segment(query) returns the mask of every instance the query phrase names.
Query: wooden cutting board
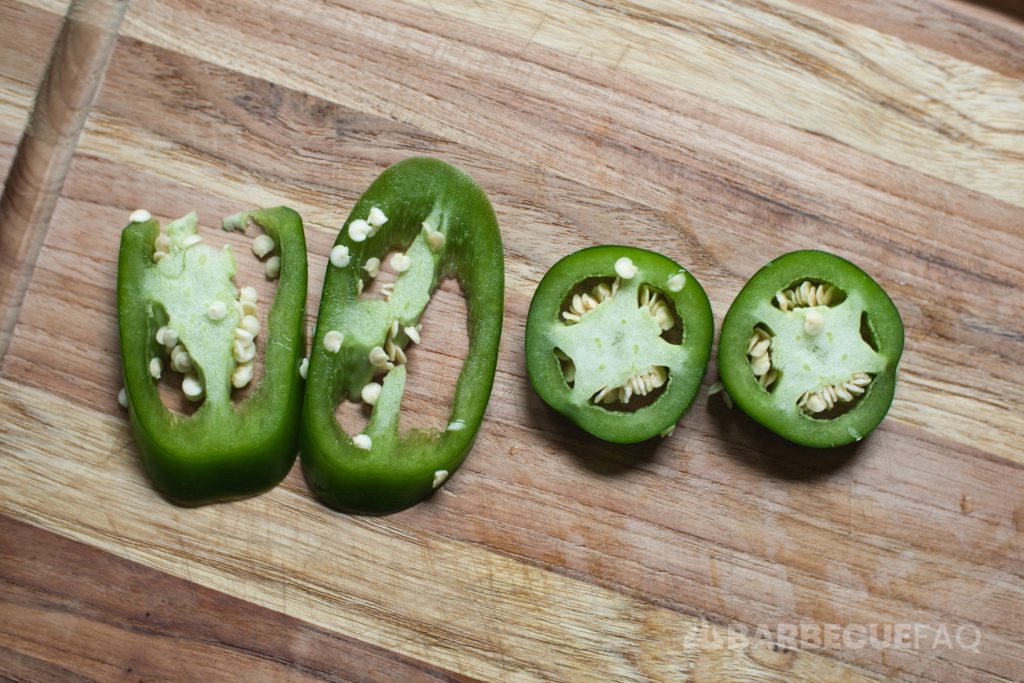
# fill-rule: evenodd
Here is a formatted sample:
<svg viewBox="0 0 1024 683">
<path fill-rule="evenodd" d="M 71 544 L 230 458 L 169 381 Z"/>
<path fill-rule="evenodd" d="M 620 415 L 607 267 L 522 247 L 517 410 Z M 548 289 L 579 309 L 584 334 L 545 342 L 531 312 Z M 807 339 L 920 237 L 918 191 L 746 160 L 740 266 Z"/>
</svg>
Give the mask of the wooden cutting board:
<svg viewBox="0 0 1024 683">
<path fill-rule="evenodd" d="M 994 0 L 627 2 L 513 0 L 157 1 L 81 0 L 62 32 L 62 0 L 1 0 L 0 10 L 0 158 L 6 171 L 0 228 L 0 360 L 0 674 L 24 680 L 421 680 L 1019 680 L 1024 678 L 1024 368 L 1024 25 L 1019 4 Z M 487 418 L 468 462 L 435 497 L 409 511 L 379 519 L 338 514 L 316 504 L 297 469 L 275 490 L 251 500 L 196 509 L 175 508 L 157 496 L 143 476 L 116 394 L 121 385 L 115 326 L 114 277 L 119 230 L 135 207 L 165 220 L 198 209 L 208 242 L 246 244 L 214 229 L 222 216 L 251 207 L 286 203 L 303 213 L 310 250 L 310 321 L 314 316 L 329 245 L 357 196 L 385 166 L 413 154 L 438 155 L 470 171 L 493 199 L 505 239 L 507 296 L 501 357 Z M 588 245 L 617 242 L 659 250 L 687 265 L 710 295 L 718 324 L 745 279 L 770 258 L 795 248 L 825 248 L 859 263 L 890 291 L 907 325 L 907 344 L 895 403 L 881 428 L 856 447 L 820 453 L 793 448 L 708 394 L 715 367 L 674 437 L 624 448 L 592 440 L 547 409 L 528 387 L 522 349 L 527 304 L 541 275 L 562 255 Z M 462 295 L 449 285 L 434 299 L 412 360 L 405 424 L 442 424 L 465 340 Z M 821 642 L 813 630 L 873 628 L 884 643 Z M 272 290 L 251 258 L 242 258 L 239 280 Z M 916 628 L 926 635 L 915 644 L 882 625 Z M 955 640 L 934 645 L 942 627 Z"/>
</svg>

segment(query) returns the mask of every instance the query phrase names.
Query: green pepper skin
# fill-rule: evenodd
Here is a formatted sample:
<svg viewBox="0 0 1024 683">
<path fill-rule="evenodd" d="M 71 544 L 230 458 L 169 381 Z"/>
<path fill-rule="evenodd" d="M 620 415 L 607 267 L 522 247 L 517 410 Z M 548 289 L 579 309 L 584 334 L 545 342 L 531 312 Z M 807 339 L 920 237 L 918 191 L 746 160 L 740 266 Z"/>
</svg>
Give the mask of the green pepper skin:
<svg viewBox="0 0 1024 683">
<path fill-rule="evenodd" d="M 504 285 L 503 249 L 497 221 L 488 198 L 469 176 L 449 164 L 433 158 L 409 158 L 390 167 L 376 179 L 357 202 L 334 244 L 347 246 L 351 261 L 344 267 L 328 266 L 310 359 L 301 433 L 301 466 L 310 488 L 321 501 L 337 510 L 382 515 L 410 507 L 435 491 L 435 472 L 454 473 L 466 457 L 483 418 L 492 387 L 502 326 Z M 418 278 L 425 286 L 416 303 L 423 306 L 445 273 L 457 277 L 465 295 L 468 312 L 469 351 L 457 381 L 450 422 L 463 429 L 399 431 L 399 406 L 406 372 L 401 364 L 386 375 L 382 393 L 366 431 L 373 434 L 373 448 L 360 451 L 336 420 L 336 405 L 346 397 L 357 400 L 362 386 L 373 376 L 366 359 L 371 347 L 383 344 L 390 315 L 401 317 L 403 325 L 414 324 L 423 310 L 410 307 L 412 320 L 390 310 L 384 301 L 359 299 L 360 282 L 368 278 L 363 267 L 369 258 L 383 258 L 391 248 L 410 249 L 418 244 L 411 270 L 398 278 L 393 301 L 398 299 L 403 278 Z M 366 218 L 375 206 L 389 218 L 380 231 L 361 242 L 352 241 L 348 227 L 354 220 Z M 421 226 L 425 221 L 446 236 L 444 249 L 425 258 Z M 330 330 L 342 331 L 346 338 L 338 354 L 325 351 L 324 337 Z"/>
<path fill-rule="evenodd" d="M 276 295 L 269 313 L 263 376 L 248 399 L 236 406 L 229 401 L 204 401 L 192 416 L 182 416 L 164 407 L 148 368 L 149 360 L 159 353 L 151 302 L 146 300 L 142 286 L 145 270 L 155 267 L 152 257 L 160 226 L 156 220 L 130 224 L 122 232 L 118 264 L 117 293 L 120 342 L 131 427 L 147 474 L 160 492 L 176 504 L 192 506 L 247 497 L 270 489 L 283 479 L 293 464 L 298 450 L 298 428 L 303 396 L 299 367 L 304 351 L 304 309 L 307 290 L 306 248 L 300 215 L 286 207 L 253 211 L 249 215 L 273 239 L 282 261 Z"/>
<path fill-rule="evenodd" d="M 762 268 L 747 282 L 732 304 L 724 320 L 719 341 L 718 366 L 723 385 L 735 404 L 756 421 L 784 438 L 801 445 L 823 448 L 841 446 L 861 439 L 877 427 L 888 411 L 894 396 L 898 365 L 904 345 L 904 329 L 898 310 L 884 290 L 868 275 L 854 264 L 830 253 L 807 250 L 788 253 L 775 259 Z M 865 393 L 848 412 L 831 419 L 814 418 L 801 411 L 794 402 L 780 398 L 811 387 L 786 387 L 787 377 L 784 371 L 773 394 L 758 386 L 746 354 L 753 326 L 761 324 L 781 326 L 784 313 L 771 303 L 776 293 L 804 280 L 829 283 L 846 293 L 846 299 L 832 309 L 838 314 L 844 310 L 856 320 L 866 311 L 868 323 L 878 348 L 873 353 L 866 341 L 854 342 L 865 345 L 860 350 L 878 364 L 873 379 Z M 842 365 L 845 357 L 828 356 L 807 337 L 796 335 L 793 340 L 779 340 L 778 343 L 791 343 L 813 363 L 820 362 L 823 369 Z"/>
<path fill-rule="evenodd" d="M 631 247 L 607 245 L 583 249 L 561 259 L 543 277 L 533 297 L 528 316 L 526 335 L 526 353 L 529 376 L 534 389 L 546 403 L 588 432 L 604 440 L 619 443 L 635 443 L 657 436 L 671 429 L 692 404 L 707 369 L 713 338 L 713 316 L 707 296 L 698 281 L 676 262 L 658 253 Z M 569 328 L 559 316 L 568 295 L 576 286 L 589 278 L 615 278 L 614 263 L 621 257 L 629 258 L 639 271 L 630 282 L 653 286 L 672 303 L 683 324 L 683 342 L 668 353 L 664 365 L 669 368 L 668 383 L 663 393 L 652 403 L 633 411 L 611 411 L 591 401 L 594 387 L 583 389 L 580 370 L 573 388 L 567 384 L 553 349 L 560 346 L 559 339 Z M 616 330 L 601 329 L 607 341 L 600 348 L 607 354 L 613 344 L 617 349 L 605 358 L 610 365 L 617 358 L 626 358 L 636 338 L 635 326 L 630 319 L 624 336 Z M 665 286 L 668 279 L 678 274 L 686 284 L 674 293 Z M 637 367 L 646 363 L 637 356 Z"/>
</svg>

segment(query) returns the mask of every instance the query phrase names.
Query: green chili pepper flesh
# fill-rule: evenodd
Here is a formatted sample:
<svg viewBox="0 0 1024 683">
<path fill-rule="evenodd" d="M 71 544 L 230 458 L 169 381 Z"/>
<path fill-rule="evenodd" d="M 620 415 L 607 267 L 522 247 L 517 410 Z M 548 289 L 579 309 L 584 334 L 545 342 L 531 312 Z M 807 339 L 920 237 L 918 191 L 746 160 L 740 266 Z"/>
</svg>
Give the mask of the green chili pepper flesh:
<svg viewBox="0 0 1024 683">
<path fill-rule="evenodd" d="M 719 345 L 718 366 L 724 387 L 735 404 L 762 425 L 795 443 L 815 447 L 834 447 L 860 440 L 881 423 L 892 402 L 905 335 L 900 315 L 886 292 L 864 271 L 840 257 L 822 251 L 796 251 L 775 259 L 756 273 L 737 295 L 723 322 Z"/>
<path fill-rule="evenodd" d="M 467 174 L 444 162 L 430 158 L 412 158 L 393 165 L 381 174 L 359 199 L 336 240 L 326 274 L 310 359 L 302 425 L 301 463 L 305 477 L 316 496 L 332 508 L 361 513 L 389 513 L 414 505 L 440 487 L 466 458 L 483 418 L 493 383 L 502 325 L 504 280 L 503 251 L 496 217 L 487 196 Z M 458 378 L 450 419 L 443 430 L 400 430 L 400 409 L 406 378 L 404 347 L 419 340 L 418 323 L 433 293 L 445 276 L 457 277 L 466 298 L 470 347 Z M 336 406 L 344 399 L 373 401 L 372 414 L 363 433 L 351 435 L 343 430 L 336 417 Z M 384 300 L 359 296 L 380 267 L 380 261 L 392 249 L 402 250 L 390 262 L 399 275 Z"/>
<path fill-rule="evenodd" d="M 194 212 L 168 224 L 165 235 L 146 211 L 137 212 L 122 232 L 118 264 L 117 291 L 118 320 L 126 401 L 133 433 L 145 470 L 157 489 L 176 504 L 195 505 L 250 496 L 275 486 L 286 475 L 296 458 L 302 394 L 299 366 L 304 346 L 304 309 L 307 284 L 306 253 L 301 218 L 289 208 L 279 207 L 240 214 L 225 221 L 226 229 L 243 229 L 248 219 L 261 226 L 280 260 L 280 280 L 269 315 L 263 373 L 254 392 L 242 402 L 232 402 L 232 388 L 252 378 L 252 320 L 232 281 L 236 263 L 229 246 L 219 252 L 200 243 Z M 168 352 L 171 367 L 184 373 L 183 390 L 191 399 L 202 402 L 192 415 L 182 415 L 164 406 L 155 380 L 164 372 Z M 240 352 L 248 355 L 241 363 L 235 356 Z M 240 335 L 247 341 L 235 349 Z"/>
<path fill-rule="evenodd" d="M 529 310 L 526 334 L 527 369 L 534 388 L 546 403 L 593 435 L 611 442 L 631 443 L 670 433 L 694 399 L 707 369 L 713 334 L 713 318 L 707 295 L 694 277 L 675 261 L 655 252 L 623 246 L 599 246 L 581 250 L 563 258 L 551 268 L 538 285 Z"/>
</svg>

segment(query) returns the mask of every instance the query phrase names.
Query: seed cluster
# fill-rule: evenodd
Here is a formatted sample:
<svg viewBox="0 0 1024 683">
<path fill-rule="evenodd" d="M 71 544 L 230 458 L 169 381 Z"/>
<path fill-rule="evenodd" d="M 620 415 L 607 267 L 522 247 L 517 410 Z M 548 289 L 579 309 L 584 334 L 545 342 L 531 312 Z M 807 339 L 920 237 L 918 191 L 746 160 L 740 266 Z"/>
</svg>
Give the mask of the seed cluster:
<svg viewBox="0 0 1024 683">
<path fill-rule="evenodd" d="M 276 248 L 274 240 L 268 235 L 264 234 L 260 234 L 254 238 L 251 245 L 251 249 L 256 258 L 263 259 L 269 255 L 264 265 L 266 276 L 270 279 L 275 279 L 280 275 L 281 261 L 280 255 L 272 255 Z"/>
<path fill-rule="evenodd" d="M 814 391 L 805 392 L 797 402 L 798 407 L 806 413 L 811 415 L 833 409 L 839 403 L 851 403 L 862 395 L 872 380 L 871 376 L 866 373 L 855 372 L 847 382 L 831 385 L 825 385 Z"/>
<path fill-rule="evenodd" d="M 667 331 L 673 328 L 675 321 L 667 302 L 663 299 L 658 291 L 648 285 L 642 285 L 639 290 L 639 294 L 640 298 L 639 302 L 641 307 L 647 307 L 648 311 L 658 324 L 663 331 Z"/>
<path fill-rule="evenodd" d="M 591 289 L 590 293 L 577 294 L 573 296 L 567 311 L 562 311 L 561 315 L 566 324 L 574 324 L 579 322 L 584 315 L 597 308 L 600 303 L 612 298 L 616 295 L 621 284 L 621 278 L 616 278 L 610 286 L 605 283 L 600 283 Z"/>
<path fill-rule="evenodd" d="M 753 334 L 748 342 L 747 355 L 753 371 L 761 387 L 768 389 L 778 378 L 778 372 L 771 367 L 771 352 L 770 348 L 772 335 L 761 326 L 755 326 Z"/>
<path fill-rule="evenodd" d="M 260 331 L 257 306 L 258 294 L 253 287 L 243 287 L 235 304 L 241 322 L 234 332 L 234 339 L 232 345 L 232 356 L 236 364 L 231 375 L 232 386 L 238 390 L 246 386 L 252 381 L 254 375 L 255 339 Z M 190 401 L 199 401 L 205 393 L 191 356 L 175 330 L 168 325 L 159 327 L 154 338 L 164 349 L 169 358 L 169 369 L 183 375 L 182 390 Z M 163 360 L 160 356 L 151 358 L 149 366 L 150 373 L 156 380 L 161 378 L 163 367 Z M 223 319 L 223 314 L 215 320 Z"/>
<path fill-rule="evenodd" d="M 355 242 L 362 242 L 376 235 L 380 228 L 388 221 L 388 217 L 384 213 L 379 207 L 373 206 L 366 219 L 356 219 L 349 224 L 348 233 L 351 240 Z"/>
<path fill-rule="evenodd" d="M 395 340 L 399 338 L 401 329 L 412 343 L 418 343 L 420 339 L 420 326 L 402 328 L 399 321 L 394 319 L 388 329 L 384 346 L 374 346 L 369 353 L 369 360 L 371 365 L 386 372 L 398 365 L 407 363 L 407 359 L 403 349 Z M 409 334 L 410 330 L 414 334 Z"/>
<path fill-rule="evenodd" d="M 232 386 L 237 389 L 247 386 L 254 376 L 255 339 L 260 331 L 257 306 L 258 294 L 255 288 L 247 286 L 239 289 L 238 298 L 233 303 L 240 322 L 233 335 L 232 356 L 236 364 L 231 375 Z M 169 369 L 182 375 L 182 390 L 188 400 L 195 401 L 201 400 L 205 392 L 192 358 L 176 330 L 168 324 L 160 327 L 155 334 L 155 340 L 164 350 L 169 360 Z M 170 238 L 161 232 L 154 242 L 153 261 L 158 263 L 168 256 L 171 248 Z M 219 322 L 227 316 L 228 308 L 223 301 L 215 300 L 206 305 L 206 317 L 213 322 Z M 273 251 L 275 244 L 269 236 L 261 235 L 253 240 L 252 252 L 262 258 Z M 156 356 L 150 359 L 148 369 L 153 379 L 161 379 L 164 368 L 164 357 Z M 190 235 L 181 242 L 185 250 L 201 242 L 200 235 Z M 141 222 L 134 219 L 148 213 L 140 209 L 132 215 L 133 222 Z"/>
<path fill-rule="evenodd" d="M 653 366 L 646 371 L 631 376 L 624 385 L 617 387 L 602 387 L 593 397 L 594 402 L 600 404 L 610 404 L 618 402 L 627 404 L 633 396 L 645 396 L 664 385 L 668 378 L 668 370 L 662 366 Z"/>
<path fill-rule="evenodd" d="M 775 299 L 781 310 L 786 311 L 800 307 L 827 306 L 832 302 L 837 290 L 832 285 L 820 284 L 816 285 L 810 281 L 806 280 L 799 285 L 788 290 L 780 290 L 775 294 Z"/>
<path fill-rule="evenodd" d="M 421 325 L 402 327 L 398 319 L 394 319 L 388 329 L 384 346 L 376 346 L 371 349 L 368 355 L 369 362 L 375 369 L 375 374 L 385 374 L 396 366 L 407 363 L 407 358 L 403 349 L 399 342 L 402 332 L 410 343 L 421 343 Z M 362 387 L 361 397 L 366 404 L 374 405 L 379 397 L 382 386 L 374 381 Z"/>
</svg>

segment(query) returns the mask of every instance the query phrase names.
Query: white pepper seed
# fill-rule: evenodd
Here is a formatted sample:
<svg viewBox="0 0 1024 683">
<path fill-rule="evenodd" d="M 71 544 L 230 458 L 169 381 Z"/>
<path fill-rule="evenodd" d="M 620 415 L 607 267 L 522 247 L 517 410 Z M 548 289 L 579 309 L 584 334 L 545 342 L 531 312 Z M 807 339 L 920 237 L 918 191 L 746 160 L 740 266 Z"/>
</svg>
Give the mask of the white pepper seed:
<svg viewBox="0 0 1024 683">
<path fill-rule="evenodd" d="M 673 293 L 681 291 L 684 287 L 686 283 L 685 274 L 680 272 L 669 277 L 667 281 L 667 289 Z"/>
<path fill-rule="evenodd" d="M 194 365 L 190 355 L 183 346 L 179 345 L 172 350 L 171 357 L 171 369 L 176 372 L 182 373 L 186 373 L 193 369 Z"/>
<path fill-rule="evenodd" d="M 382 385 L 372 381 L 364 386 L 361 391 L 361 397 L 364 402 L 370 405 L 375 405 L 382 391 Z"/>
<path fill-rule="evenodd" d="M 232 373 L 231 378 L 232 386 L 237 389 L 243 388 L 252 381 L 254 373 L 253 362 L 238 364 Z"/>
<path fill-rule="evenodd" d="M 433 252 L 439 252 L 444 248 L 446 239 L 444 234 L 438 231 L 434 231 L 427 234 L 427 241 L 429 249 Z"/>
<path fill-rule="evenodd" d="M 239 340 L 235 340 L 232 346 L 232 355 L 236 362 L 243 363 L 251 361 L 255 356 L 256 350 L 255 345 L 250 342 L 249 343 L 245 343 Z"/>
<path fill-rule="evenodd" d="M 253 315 L 244 315 L 240 323 L 240 328 L 246 331 L 254 338 L 259 335 L 261 327 L 258 318 Z"/>
<path fill-rule="evenodd" d="M 204 391 L 196 373 L 189 373 L 183 378 L 182 385 L 182 390 L 188 400 L 195 401 L 202 397 Z"/>
<path fill-rule="evenodd" d="M 375 346 L 369 352 L 368 356 L 370 364 L 376 367 L 383 367 L 387 365 L 390 360 L 389 356 L 383 348 L 379 346 Z"/>
<path fill-rule="evenodd" d="M 816 393 L 810 395 L 806 404 L 806 408 L 812 413 L 820 413 L 826 409 L 826 403 L 822 396 Z"/>
<path fill-rule="evenodd" d="M 239 299 L 242 303 L 248 302 L 254 304 L 258 302 L 258 292 L 254 287 L 248 286 L 240 288 Z"/>
<path fill-rule="evenodd" d="M 176 331 L 172 328 L 166 326 L 163 336 L 163 345 L 169 350 L 175 347 L 179 341 L 179 337 Z"/>
<path fill-rule="evenodd" d="M 338 353 L 342 346 L 345 336 L 342 332 L 335 330 L 330 330 L 325 334 L 323 343 L 325 350 L 331 353 Z"/>
<path fill-rule="evenodd" d="M 368 273 L 369 277 L 373 278 L 378 275 L 381 263 L 380 259 L 376 257 L 370 257 L 363 265 L 364 270 Z"/>
<path fill-rule="evenodd" d="M 343 268 L 349 265 L 350 261 L 350 257 L 349 248 L 344 245 L 336 245 L 331 250 L 329 258 L 330 262 L 334 267 Z"/>
<path fill-rule="evenodd" d="M 371 231 L 371 226 L 364 220 L 358 219 L 351 222 L 349 225 L 348 231 L 350 239 L 355 242 L 364 242 Z"/>
<path fill-rule="evenodd" d="M 408 270 L 411 266 L 411 260 L 409 256 L 403 253 L 397 253 L 392 255 L 389 261 L 392 268 L 398 273 L 402 273 Z"/>
<path fill-rule="evenodd" d="M 807 308 L 804 314 L 804 331 L 810 336 L 817 336 L 822 331 L 824 324 L 824 319 L 821 313 L 813 308 Z"/>
<path fill-rule="evenodd" d="M 251 250 L 257 257 L 261 259 L 274 250 L 275 246 L 274 240 L 269 236 L 265 234 L 261 234 L 254 238 L 251 245 Z"/>
<path fill-rule="evenodd" d="M 388 218 L 380 208 L 374 206 L 370 211 L 367 221 L 373 227 L 379 227 L 384 225 L 388 220 Z"/>
<path fill-rule="evenodd" d="M 280 275 L 281 261 L 280 256 L 273 256 L 267 260 L 265 266 L 266 276 L 270 279 L 275 279 Z"/>
<path fill-rule="evenodd" d="M 637 268 L 630 258 L 626 257 L 621 257 L 616 260 L 614 266 L 616 274 L 623 279 L 631 279 L 637 274 Z"/>
<path fill-rule="evenodd" d="M 224 319 L 227 313 L 227 306 L 221 301 L 217 300 L 209 304 L 207 311 L 207 317 L 211 320 L 216 322 Z"/>
</svg>

